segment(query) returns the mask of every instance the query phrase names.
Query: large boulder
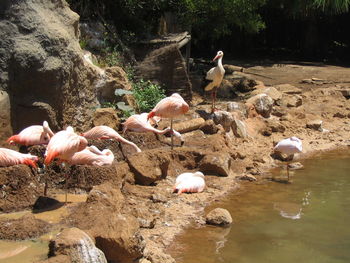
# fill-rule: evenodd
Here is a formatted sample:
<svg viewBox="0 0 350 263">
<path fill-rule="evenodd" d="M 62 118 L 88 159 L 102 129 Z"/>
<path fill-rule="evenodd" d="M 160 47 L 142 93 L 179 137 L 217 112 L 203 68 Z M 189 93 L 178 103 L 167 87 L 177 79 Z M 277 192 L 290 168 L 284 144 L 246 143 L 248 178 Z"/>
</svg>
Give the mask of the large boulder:
<svg viewBox="0 0 350 263">
<path fill-rule="evenodd" d="M 251 104 L 254 105 L 256 112 L 262 116 L 266 118 L 270 117 L 270 115 L 272 111 L 274 103 L 274 100 L 269 96 L 263 93 L 256 95 L 247 100 L 247 104 Z"/>
<path fill-rule="evenodd" d="M 95 187 L 90 192 L 86 202 L 80 205 L 71 216 L 71 220 L 73 225 L 83 230 L 95 239 L 97 247 L 102 250 L 109 262 L 130 262 L 141 256 L 141 252 L 139 250 L 140 245 L 137 236 L 137 232 L 139 228 L 138 220 L 132 215 L 122 213 L 122 209 L 125 204 L 125 199 L 119 188 L 112 183 L 105 183 Z"/>
<path fill-rule="evenodd" d="M 206 219 L 207 224 L 216 225 L 222 226 L 229 225 L 233 222 L 231 215 L 228 210 L 221 208 L 217 208 L 212 210 L 207 214 Z"/>
<path fill-rule="evenodd" d="M 50 256 L 57 256 L 61 255 L 68 256 L 69 259 L 68 262 L 83 263 L 107 263 L 106 257 L 102 251 L 96 247 L 92 239 L 83 231 L 77 228 L 66 228 L 58 234 L 54 239 L 50 241 Z"/>
<path fill-rule="evenodd" d="M 90 126 L 90 117 L 94 108 L 98 103 L 96 96 L 96 90 L 101 77 L 98 71 L 90 63 L 86 62 L 79 44 L 79 30 L 78 26 L 79 16 L 70 9 L 66 1 L 62 0 L 49 0 L 7 1 L 0 3 L 0 30 L 2 34 L 0 41 L 0 90 L 6 90 L 10 96 L 12 125 L 15 132 L 33 124 L 40 124 L 46 119 L 54 130 L 69 124 L 84 130 Z"/>
</svg>

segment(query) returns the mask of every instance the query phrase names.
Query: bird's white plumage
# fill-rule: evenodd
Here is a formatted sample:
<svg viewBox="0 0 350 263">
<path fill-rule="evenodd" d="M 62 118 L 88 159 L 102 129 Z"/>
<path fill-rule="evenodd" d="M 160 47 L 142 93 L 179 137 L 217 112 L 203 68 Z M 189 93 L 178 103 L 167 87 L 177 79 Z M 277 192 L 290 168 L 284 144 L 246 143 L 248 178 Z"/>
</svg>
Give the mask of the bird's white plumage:
<svg viewBox="0 0 350 263">
<path fill-rule="evenodd" d="M 222 51 L 218 51 L 216 57 L 212 60 L 216 60 L 218 57 L 218 62 L 217 66 L 212 68 L 207 72 L 206 77 L 207 80 L 211 80 L 211 84 L 210 82 L 205 88 L 206 91 L 209 91 L 216 87 L 217 88 L 219 87 L 223 79 L 225 72 L 225 70 L 222 64 L 222 60 L 223 56 L 224 55 Z"/>
<path fill-rule="evenodd" d="M 203 173 L 199 172 L 191 173 L 187 172 L 189 173 L 184 173 L 179 175 L 176 179 L 175 185 L 174 187 L 174 191 L 178 191 L 178 193 L 189 192 L 201 192 L 204 190 L 205 186 L 205 182 Z"/>
<path fill-rule="evenodd" d="M 285 154 L 289 155 L 302 152 L 302 142 L 299 138 L 295 137 L 289 137 L 291 138 L 284 139 L 277 143 L 277 144 L 274 148 L 274 150 L 283 153 L 281 154 Z"/>
</svg>

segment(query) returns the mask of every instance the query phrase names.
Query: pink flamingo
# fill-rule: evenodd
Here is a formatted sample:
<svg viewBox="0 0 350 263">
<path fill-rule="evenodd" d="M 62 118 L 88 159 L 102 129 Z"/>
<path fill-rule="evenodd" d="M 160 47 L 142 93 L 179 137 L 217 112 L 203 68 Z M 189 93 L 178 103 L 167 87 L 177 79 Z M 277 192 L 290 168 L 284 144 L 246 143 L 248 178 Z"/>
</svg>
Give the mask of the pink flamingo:
<svg viewBox="0 0 350 263">
<path fill-rule="evenodd" d="M 148 113 L 144 113 L 140 114 L 136 114 L 129 117 L 123 124 L 123 134 L 128 130 L 130 130 L 136 132 L 153 132 L 157 134 L 164 134 L 170 131 L 170 127 L 163 130 L 159 130 L 153 127 L 151 123 L 156 123 L 156 119 L 155 121 L 154 118 L 148 119 L 150 120 L 147 119 Z"/>
<path fill-rule="evenodd" d="M 302 151 L 302 142 L 299 138 L 292 136 L 294 137 L 287 138 L 282 140 L 278 142 L 274 148 L 274 151 L 277 152 L 288 155 L 293 157 L 295 153 L 301 153 Z M 287 170 L 288 182 L 289 180 L 289 167 L 287 162 Z"/>
<path fill-rule="evenodd" d="M 167 97 L 158 102 L 158 103 L 154 108 L 148 115 L 148 119 L 149 119 L 155 116 L 158 116 L 162 118 L 170 118 L 171 120 L 170 130 L 171 132 L 171 149 L 173 149 L 173 136 L 174 132 L 173 127 L 173 118 L 180 115 L 184 114 L 189 110 L 189 106 L 184 100 L 178 93 L 174 93 L 169 97 Z"/>
<path fill-rule="evenodd" d="M 127 140 L 121 136 L 118 132 L 111 128 L 107 126 L 97 126 L 82 134 L 85 138 L 90 139 L 113 139 L 119 141 L 119 142 L 127 144 L 133 147 L 137 152 L 141 152 L 140 148 L 135 145 L 134 143 Z"/>
<path fill-rule="evenodd" d="M 25 164 L 30 166 L 34 168 L 37 168 L 36 161 L 38 161 L 38 157 L 30 154 L 24 154 L 10 149 L 4 148 L 0 148 L 0 166 L 11 166 L 19 164 Z"/>
<path fill-rule="evenodd" d="M 202 172 L 198 172 L 192 173 L 188 172 L 186 173 L 180 174 L 176 179 L 176 180 L 173 192 L 177 192 L 179 194 L 186 192 L 192 193 L 197 192 L 201 192 L 204 190 L 205 186 L 204 174 Z"/>
<path fill-rule="evenodd" d="M 73 155 L 77 152 L 81 151 L 86 148 L 88 144 L 87 140 L 83 137 L 76 134 L 71 126 L 68 126 L 66 129 L 58 132 L 51 138 L 47 146 L 44 163 L 46 165 L 50 164 L 56 157 L 63 163 L 68 162 Z M 46 196 L 47 185 L 45 183 L 44 195 Z M 67 201 L 67 190 L 65 196 L 65 204 Z M 66 185 L 67 183 L 67 177 L 66 179 Z"/>
<path fill-rule="evenodd" d="M 46 156 L 44 161 L 45 165 L 50 164 L 55 158 L 59 158 L 63 162 L 69 160 L 75 153 L 83 150 L 88 144 L 87 140 L 83 137 L 76 134 L 71 126 L 68 126 L 66 129 L 56 133 L 51 139 L 47 146 L 46 152 Z"/>
<path fill-rule="evenodd" d="M 215 56 L 213 60 L 214 62 L 218 58 L 218 62 L 217 66 L 212 68 L 207 72 L 206 77 L 207 80 L 211 80 L 211 82 L 205 87 L 205 91 L 212 91 L 212 114 L 215 110 L 215 103 L 217 90 L 220 86 L 224 76 L 225 72 L 225 70 L 222 64 L 222 59 L 224 54 L 222 51 L 218 51 L 216 56 Z"/>
<path fill-rule="evenodd" d="M 83 164 L 97 166 L 111 165 L 114 159 L 114 157 L 113 153 L 109 149 L 105 149 L 101 152 L 97 147 L 93 146 L 90 146 L 79 152 L 77 152 L 68 160 L 69 164 L 77 165 L 78 164 Z"/>
<path fill-rule="evenodd" d="M 11 136 L 12 137 L 8 138 L 7 142 L 12 145 L 16 143 L 19 144 L 27 146 L 34 145 L 47 144 L 50 140 L 50 139 L 54 134 L 45 120 L 42 125 L 33 125 L 26 128 L 19 133 L 19 134 Z"/>
</svg>

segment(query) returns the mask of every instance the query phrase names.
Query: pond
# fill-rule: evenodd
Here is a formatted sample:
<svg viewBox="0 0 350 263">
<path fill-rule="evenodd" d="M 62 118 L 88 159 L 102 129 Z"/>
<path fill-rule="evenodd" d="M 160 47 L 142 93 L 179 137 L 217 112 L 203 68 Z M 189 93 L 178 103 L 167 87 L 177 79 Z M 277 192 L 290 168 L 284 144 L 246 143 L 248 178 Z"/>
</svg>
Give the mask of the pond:
<svg viewBox="0 0 350 263">
<path fill-rule="evenodd" d="M 233 218 L 234 223 L 228 228 L 210 226 L 189 229 L 182 235 L 177 238 L 168 251 L 179 263 L 193 263 L 197 262 L 206 263 L 218 262 L 233 263 L 251 263 L 255 262 L 264 263 L 285 262 L 324 263 L 328 262 L 337 263 L 350 262 L 350 153 L 338 152 L 331 152 L 310 160 L 303 161 L 304 169 L 291 172 L 292 183 L 285 184 L 268 181 L 245 185 L 237 192 L 232 194 L 219 203 L 209 208 L 222 207 L 229 210 Z M 279 170 L 271 171 L 273 177 L 281 173 L 285 174 L 285 170 Z"/>
</svg>

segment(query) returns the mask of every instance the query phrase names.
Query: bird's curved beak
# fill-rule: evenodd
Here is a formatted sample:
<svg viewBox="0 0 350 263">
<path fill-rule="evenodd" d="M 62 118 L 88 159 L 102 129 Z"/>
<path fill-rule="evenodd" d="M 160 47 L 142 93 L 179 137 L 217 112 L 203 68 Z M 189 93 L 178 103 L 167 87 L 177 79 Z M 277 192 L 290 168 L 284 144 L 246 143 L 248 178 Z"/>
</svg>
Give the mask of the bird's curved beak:
<svg viewBox="0 0 350 263">
<path fill-rule="evenodd" d="M 214 61 L 222 56 L 218 55 L 214 57 L 212 61 Z"/>
</svg>

